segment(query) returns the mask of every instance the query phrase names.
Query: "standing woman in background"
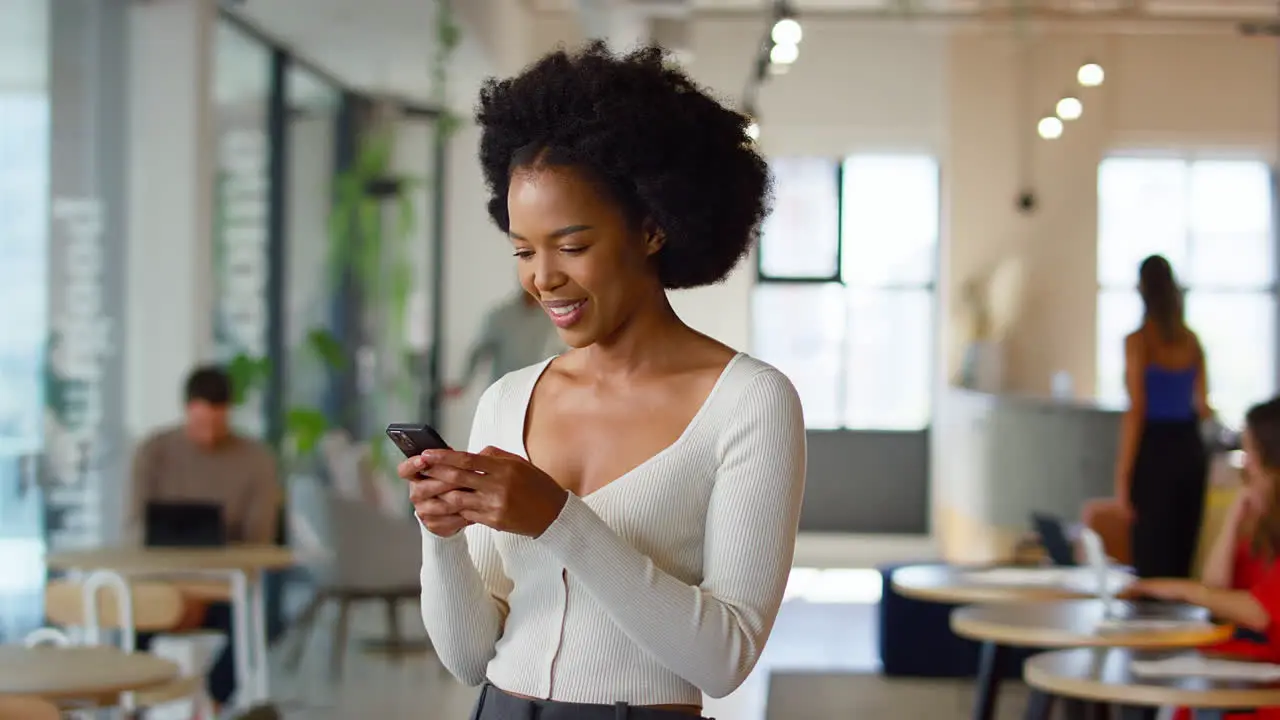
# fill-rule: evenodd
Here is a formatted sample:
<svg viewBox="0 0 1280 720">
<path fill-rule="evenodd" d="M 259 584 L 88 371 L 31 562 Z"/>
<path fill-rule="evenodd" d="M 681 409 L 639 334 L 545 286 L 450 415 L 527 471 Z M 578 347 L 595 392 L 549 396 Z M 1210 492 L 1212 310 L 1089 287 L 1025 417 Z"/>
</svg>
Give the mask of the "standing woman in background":
<svg viewBox="0 0 1280 720">
<path fill-rule="evenodd" d="M 1209 418 L 1205 357 L 1198 339 L 1183 321 L 1183 295 L 1168 260 L 1155 254 L 1142 261 L 1139 273 L 1139 290 L 1144 306 L 1144 319 L 1140 328 L 1125 338 L 1125 381 L 1131 404 L 1122 420 L 1116 471 L 1116 497 L 1131 522 L 1132 561 L 1138 577 L 1189 577 L 1199 536 L 1206 487 L 1207 457 L 1200 430 L 1200 420 Z"/>
</svg>

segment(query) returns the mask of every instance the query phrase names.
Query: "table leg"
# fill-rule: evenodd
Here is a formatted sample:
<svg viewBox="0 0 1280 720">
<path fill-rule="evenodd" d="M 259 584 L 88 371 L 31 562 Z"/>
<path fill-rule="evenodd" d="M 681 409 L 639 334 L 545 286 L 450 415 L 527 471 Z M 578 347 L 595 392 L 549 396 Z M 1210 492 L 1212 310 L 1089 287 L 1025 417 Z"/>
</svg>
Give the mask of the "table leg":
<svg viewBox="0 0 1280 720">
<path fill-rule="evenodd" d="M 249 587 L 253 618 L 253 647 L 254 663 L 255 702 L 259 703 L 268 701 L 270 697 L 268 649 L 267 637 L 268 633 L 266 609 L 266 595 L 265 572 L 255 571 L 250 574 Z"/>
<path fill-rule="evenodd" d="M 1110 705 L 1071 698 L 1064 698 L 1062 703 L 1063 717 L 1069 720 L 1110 720 L 1111 716 Z"/>
<path fill-rule="evenodd" d="M 256 658 L 252 657 L 250 622 L 250 607 L 252 603 L 247 573 L 240 571 L 231 573 L 232 628 L 236 681 L 236 690 L 233 701 L 237 708 L 246 710 L 252 707 L 257 698 L 257 689 L 254 684 L 255 675 L 253 663 Z"/>
<path fill-rule="evenodd" d="M 1000 668 L 1000 661 L 1003 655 L 1004 648 L 992 642 L 986 642 L 982 644 L 972 712 L 972 720 L 992 720 L 995 716 L 997 698 L 1001 679 Z"/>
<path fill-rule="evenodd" d="M 1048 720 L 1052 715 L 1052 711 L 1055 704 L 1055 698 L 1051 695 L 1038 690 L 1032 690 L 1029 696 L 1027 705 L 1024 714 L 1024 720 Z"/>
</svg>

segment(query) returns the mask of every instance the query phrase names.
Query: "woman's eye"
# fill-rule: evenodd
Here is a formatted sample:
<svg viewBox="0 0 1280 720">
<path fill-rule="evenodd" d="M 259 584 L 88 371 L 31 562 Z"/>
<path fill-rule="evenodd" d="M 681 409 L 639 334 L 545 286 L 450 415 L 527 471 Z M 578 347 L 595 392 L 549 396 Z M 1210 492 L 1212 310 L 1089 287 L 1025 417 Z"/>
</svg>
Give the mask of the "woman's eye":
<svg viewBox="0 0 1280 720">
<path fill-rule="evenodd" d="M 532 257 L 533 253 L 529 250 L 519 249 L 513 252 L 513 256 L 520 259 L 526 259 Z"/>
<path fill-rule="evenodd" d="M 582 253 L 587 249 L 585 247 L 577 246 L 572 246 L 570 247 L 565 247 L 561 248 L 561 252 L 571 255 L 576 255 Z"/>
</svg>

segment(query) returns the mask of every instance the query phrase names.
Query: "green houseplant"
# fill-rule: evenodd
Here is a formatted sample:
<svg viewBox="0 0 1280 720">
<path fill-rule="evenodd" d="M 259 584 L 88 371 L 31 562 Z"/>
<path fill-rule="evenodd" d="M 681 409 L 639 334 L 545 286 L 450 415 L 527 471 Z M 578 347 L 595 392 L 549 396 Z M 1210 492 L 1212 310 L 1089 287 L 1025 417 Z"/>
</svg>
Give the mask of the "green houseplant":
<svg viewBox="0 0 1280 720">
<path fill-rule="evenodd" d="M 416 370 L 405 332 L 410 299 L 414 289 L 411 244 L 418 220 L 413 203 L 414 193 L 424 190 L 423 181 L 397 173 L 394 168 L 394 130 L 389 124 L 375 124 L 361 139 L 352 167 L 335 178 L 333 202 L 328 223 L 326 292 L 331 296 L 345 280 L 354 283 L 363 300 L 361 345 L 373 351 L 371 390 L 363 394 L 363 416 L 380 421 L 362 424 L 360 418 L 331 418 L 319 407 L 296 404 L 285 409 L 284 432 L 276 449 L 290 466 L 314 453 L 322 437 L 341 420 L 361 428 L 369 444 L 373 466 L 387 471 L 391 467 L 381 433 L 382 421 L 402 410 L 396 406 L 415 393 Z M 461 35 L 448 0 L 436 0 L 436 44 L 431 71 L 433 106 L 442 110 L 434 125 L 438 150 L 459 125 L 457 117 L 446 110 L 448 67 Z M 354 361 L 326 325 L 311 327 L 293 361 L 333 373 L 345 369 Z M 271 359 L 240 354 L 229 362 L 238 404 L 264 386 L 271 374 Z"/>
</svg>

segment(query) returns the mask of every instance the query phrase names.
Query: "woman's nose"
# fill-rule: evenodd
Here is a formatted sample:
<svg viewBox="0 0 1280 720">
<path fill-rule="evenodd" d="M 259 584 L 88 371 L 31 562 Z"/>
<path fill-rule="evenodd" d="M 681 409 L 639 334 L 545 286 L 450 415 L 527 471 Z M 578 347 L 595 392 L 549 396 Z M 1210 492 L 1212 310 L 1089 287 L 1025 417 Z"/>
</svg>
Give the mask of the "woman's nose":
<svg viewBox="0 0 1280 720">
<path fill-rule="evenodd" d="M 540 293 L 554 291 L 564 284 L 567 277 L 556 261 L 554 256 L 547 258 L 545 254 L 541 254 L 535 261 L 533 271 L 533 285 Z"/>
</svg>

